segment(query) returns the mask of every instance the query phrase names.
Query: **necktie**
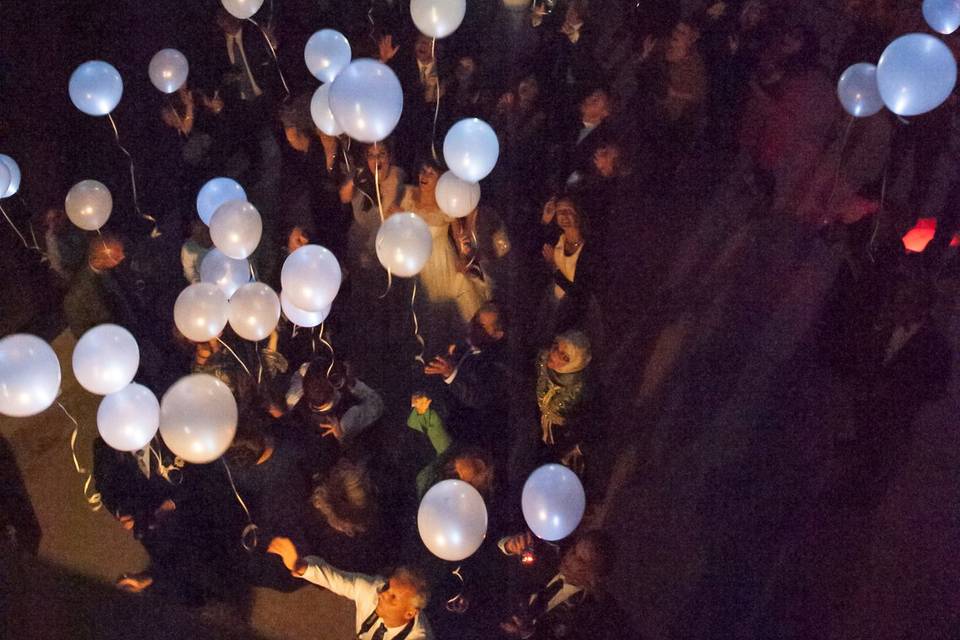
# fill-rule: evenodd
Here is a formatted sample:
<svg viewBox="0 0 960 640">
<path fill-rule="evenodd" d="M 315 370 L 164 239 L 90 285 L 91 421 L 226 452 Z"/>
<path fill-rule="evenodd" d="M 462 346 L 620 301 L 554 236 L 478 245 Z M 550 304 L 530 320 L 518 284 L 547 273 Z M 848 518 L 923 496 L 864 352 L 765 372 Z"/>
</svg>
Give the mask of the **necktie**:
<svg viewBox="0 0 960 640">
<path fill-rule="evenodd" d="M 375 631 L 370 640 L 383 640 L 386 633 L 387 629 L 382 622 L 379 626 Z"/>
</svg>

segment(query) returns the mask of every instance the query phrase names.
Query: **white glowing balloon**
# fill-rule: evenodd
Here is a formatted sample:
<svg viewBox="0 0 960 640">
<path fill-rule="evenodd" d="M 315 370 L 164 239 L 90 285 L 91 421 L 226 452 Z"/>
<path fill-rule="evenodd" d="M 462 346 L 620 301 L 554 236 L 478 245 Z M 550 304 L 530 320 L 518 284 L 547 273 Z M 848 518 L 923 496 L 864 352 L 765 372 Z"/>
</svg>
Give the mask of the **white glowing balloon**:
<svg viewBox="0 0 960 640">
<path fill-rule="evenodd" d="M 422 540 L 429 551 L 441 559 L 449 561 L 460 561 L 472 555 L 481 545 L 486 535 L 488 523 L 486 507 L 482 497 L 474 487 L 461 480 L 452 479 L 442 481 L 431 487 L 423 497 L 419 507 L 417 519 L 418 529 Z"/>
<path fill-rule="evenodd" d="M 460 25 L 464 18 L 466 10 L 466 0 L 411 0 L 410 7 L 411 15 L 414 23 L 420 32 L 432 38 L 443 38 L 453 33 Z"/>
<path fill-rule="evenodd" d="M 146 387 L 132 382 L 122 389 L 106 396 L 101 400 L 97 413 L 97 423 L 98 431 L 106 444 L 116 450 L 131 452 L 143 449 L 154 437 L 159 427 L 160 415 L 160 406 L 155 394 Z"/>
<path fill-rule="evenodd" d="M 857 63 L 847 68 L 839 78 L 837 91 L 839 100 L 847 113 L 856 117 L 868 117 L 877 113 L 883 109 L 884 104 L 879 92 L 876 76 L 876 66 L 868 63 Z"/>
<path fill-rule="evenodd" d="M 5 166 L 9 173 L 9 179 L 7 188 L 0 192 L 0 198 L 7 198 L 17 193 L 19 189 L 21 180 L 21 172 L 19 167 L 15 160 L 6 154 L 0 154 L 0 162 Z"/>
<path fill-rule="evenodd" d="M 95 180 L 83 180 L 72 187 L 67 194 L 65 202 L 65 211 L 69 219 L 78 227 L 85 230 L 98 230 L 106 223 L 112 213 L 112 196 L 108 188 L 100 182 Z"/>
<path fill-rule="evenodd" d="M 174 93 L 182 87 L 187 79 L 189 71 L 189 64 L 182 52 L 168 47 L 157 52 L 150 61 L 148 68 L 148 74 L 152 83 L 157 89 L 166 94 Z"/>
<path fill-rule="evenodd" d="M 960 26 L 960 0 L 924 0 L 922 7 L 922 13 L 929 26 L 935 31 L 944 35 L 948 35 L 954 33 Z"/>
<path fill-rule="evenodd" d="M 884 103 L 893 113 L 903 116 L 915 116 L 931 111 L 947 100 L 956 85 L 957 75 L 957 63 L 949 47 L 940 39 L 928 34 L 912 33 L 895 38 L 886 48 L 878 61 L 876 74 L 878 88 Z"/>
<path fill-rule="evenodd" d="M 174 320 L 179 332 L 193 342 L 206 342 L 218 337 L 226 326 L 229 316 L 229 304 L 223 291 L 215 284 L 201 282 L 190 285 L 181 292 L 174 305 Z"/>
<path fill-rule="evenodd" d="M 8 166 L 4 163 L 0 162 L 0 193 L 4 193 L 9 189 L 12 182 L 12 175 Z"/>
<path fill-rule="evenodd" d="M 528 526 L 533 533 L 542 539 L 549 541 L 555 541 L 565 538 L 573 532 L 579 524 L 584 513 L 586 503 L 584 490 L 580 479 L 567 467 L 557 464 L 547 464 L 536 469 L 529 477 L 524 485 L 521 498 L 523 515 Z"/>
<path fill-rule="evenodd" d="M 280 297 L 281 309 L 288 320 L 295 325 L 300 327 L 309 328 L 315 327 L 321 324 L 329 314 L 330 308 L 328 307 L 318 312 L 309 312 L 296 307 L 289 299 L 285 292 L 281 290 Z"/>
<path fill-rule="evenodd" d="M 243 20 L 250 18 L 257 13 L 263 4 L 263 0 L 220 0 L 225 10 L 238 19 Z"/>
<path fill-rule="evenodd" d="M 478 118 L 468 118 L 459 121 L 450 128 L 444 140 L 443 153 L 446 164 L 456 176 L 468 182 L 478 182 L 487 176 L 494 168 L 499 156 L 499 143 L 496 134 L 490 125 Z"/>
<path fill-rule="evenodd" d="M 229 304 L 229 323 L 234 332 L 242 338 L 252 341 L 257 341 L 265 339 L 275 330 L 280 317 L 281 309 L 280 301 L 276 293 L 268 285 L 258 282 L 254 282 L 241 286 L 231 298 Z"/>
<path fill-rule="evenodd" d="M 218 177 L 207 181 L 198 193 L 196 204 L 199 217 L 205 224 L 209 225 L 211 219 L 216 210 L 223 204 L 231 200 L 238 200 L 247 201 L 247 196 L 241 185 L 233 179 L 224 177 Z"/>
<path fill-rule="evenodd" d="M 225 203 L 218 208 L 209 223 L 210 235 L 214 245 L 223 253 L 229 257 L 236 259 L 244 259 L 250 256 L 256 249 L 261 239 L 263 229 L 261 216 L 255 207 L 248 202 L 237 200 L 232 200 Z"/>
<path fill-rule="evenodd" d="M 451 171 L 447 171 L 439 178 L 436 188 L 436 197 L 437 203 L 441 210 L 449 216 L 456 218 L 465 217 L 475 210 L 479 203 L 481 195 L 481 189 L 478 183 L 465 181 L 458 177 Z"/>
<path fill-rule="evenodd" d="M 377 233 L 375 246 L 378 259 L 385 269 L 400 277 L 411 277 L 417 275 L 424 267 L 432 252 L 432 238 L 428 225 L 417 214 L 406 212 L 393 214 L 382 223 Z"/>
<path fill-rule="evenodd" d="M 302 310 L 316 312 L 330 307 L 339 290 L 342 277 L 340 266 L 335 256 L 327 249 L 319 245 L 306 245 L 296 250 L 285 259 L 281 272 L 282 289 L 294 305 Z"/>
<path fill-rule="evenodd" d="M 192 374 L 182 378 L 169 388 L 161 400 L 159 432 L 168 448 L 176 455 L 188 462 L 195 464 L 204 464 L 216 460 L 228 449 L 235 435 L 238 417 L 237 404 L 231 391 L 223 382 L 208 374 Z"/>
<path fill-rule="evenodd" d="M 228 299 L 234 294 L 239 287 L 251 281 L 251 275 L 249 261 L 245 259 L 237 259 L 231 258 L 222 253 L 219 249 L 213 248 L 203 258 L 200 267 L 200 282 L 216 284 Z"/>
<path fill-rule="evenodd" d="M 123 81 L 118 71 L 110 64 L 103 61 L 95 60 L 83 63 L 74 71 L 69 80 L 68 90 L 71 101 L 81 112 L 94 116 L 103 116 L 111 113 L 120 101 L 123 91 Z"/>
<path fill-rule="evenodd" d="M 126 328 L 113 324 L 103 324 L 94 327 L 85 332 L 78 341 L 73 351 L 72 362 L 74 375 L 81 386 L 92 393 L 106 395 L 119 391 L 131 383 L 139 368 L 140 354 L 138 345 L 133 335 Z"/>
<path fill-rule="evenodd" d="M 309 71 L 316 78 L 322 82 L 332 82 L 335 78 L 351 61 L 352 53 L 349 42 L 345 36 L 336 30 L 328 29 L 322 29 L 311 36 L 306 43 L 304 53 L 305 61 Z"/>
<path fill-rule="evenodd" d="M 403 105 L 403 90 L 395 74 L 388 66 L 375 60 L 365 58 L 355 60 L 339 73 L 331 85 L 329 96 L 330 108 L 338 124 L 350 137 L 361 142 L 372 143 L 382 140 L 392 133 L 401 117 Z"/>
<path fill-rule="evenodd" d="M 0 414 L 13 417 L 24 417 L 34 415 L 47 409 L 55 401 L 60 389 L 61 373 L 59 362 L 52 348 L 43 340 L 35 336 L 27 334 L 13 334 L 0 340 Z"/>
<path fill-rule="evenodd" d="M 331 136 L 336 136 L 342 134 L 343 130 L 334 117 L 329 104 L 329 96 L 330 84 L 324 84 L 315 91 L 311 100 L 310 109 L 312 119 L 315 125 L 324 133 Z"/>
</svg>

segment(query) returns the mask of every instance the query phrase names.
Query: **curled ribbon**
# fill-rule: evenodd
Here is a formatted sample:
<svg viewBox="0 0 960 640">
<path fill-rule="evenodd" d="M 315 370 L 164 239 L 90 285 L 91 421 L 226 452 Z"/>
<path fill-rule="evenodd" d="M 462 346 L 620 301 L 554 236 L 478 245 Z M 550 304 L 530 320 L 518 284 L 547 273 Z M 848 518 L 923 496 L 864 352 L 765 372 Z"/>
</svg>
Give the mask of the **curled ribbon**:
<svg viewBox="0 0 960 640">
<path fill-rule="evenodd" d="M 220 457 L 232 490 L 246 517 L 247 523 L 241 534 L 241 544 L 246 551 L 251 552 L 257 547 L 259 528 L 254 524 L 248 508 L 238 491 L 236 487 L 230 470 L 225 459 Z"/>
<path fill-rule="evenodd" d="M 74 425 L 70 440 L 71 455 L 73 463 L 78 474 L 87 476 L 83 484 L 83 495 L 92 511 L 97 511 L 103 507 L 101 494 L 98 492 L 91 492 L 91 488 L 93 483 L 93 475 L 80 465 L 76 451 L 76 442 L 79 430 L 79 425 L 77 421 L 66 409 L 59 401 L 57 405 Z"/>
<path fill-rule="evenodd" d="M 161 235 L 155 218 L 147 214 L 142 214 L 139 204 L 135 173 L 135 168 L 132 156 L 129 152 L 122 144 L 120 140 L 118 129 L 114 120 L 109 112 L 106 116 L 112 127 L 117 145 L 128 159 L 134 207 L 136 212 L 139 216 L 153 225 L 153 228 L 150 234 L 150 238 L 156 238 Z"/>
</svg>

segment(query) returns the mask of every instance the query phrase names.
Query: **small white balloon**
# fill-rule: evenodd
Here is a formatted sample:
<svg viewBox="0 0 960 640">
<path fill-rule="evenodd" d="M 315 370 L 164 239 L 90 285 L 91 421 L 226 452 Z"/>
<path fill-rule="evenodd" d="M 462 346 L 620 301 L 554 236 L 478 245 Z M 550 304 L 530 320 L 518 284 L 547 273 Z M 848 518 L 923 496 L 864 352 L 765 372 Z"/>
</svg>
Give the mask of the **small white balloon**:
<svg viewBox="0 0 960 640">
<path fill-rule="evenodd" d="M 231 200 L 220 206 L 216 211 L 210 221 L 210 236 L 215 246 L 227 256 L 236 259 L 244 259 L 250 256 L 256 249 L 259 244 L 262 234 L 262 219 L 256 208 L 248 202 L 237 200 Z"/>
<path fill-rule="evenodd" d="M 482 497 L 474 487 L 461 480 L 452 479 L 442 481 L 431 487 L 423 497 L 418 510 L 417 521 L 420 536 L 428 550 L 436 556 L 446 561 L 460 561 L 472 555 L 481 545 L 486 535 L 488 523 L 486 507 Z"/>
<path fill-rule="evenodd" d="M 189 64 L 184 54 L 175 49 L 169 48 L 158 51 L 149 62 L 148 73 L 151 82 L 157 89 L 166 94 L 174 93 L 182 87 L 187 79 L 189 71 Z"/>
<path fill-rule="evenodd" d="M 108 188 L 101 182 L 94 180 L 83 180 L 72 187 L 65 198 L 65 211 L 69 219 L 79 228 L 90 231 L 100 229 L 108 220 L 112 211 L 112 196 Z"/>
<path fill-rule="evenodd" d="M 9 181 L 6 189 L 0 192 L 0 198 L 6 198 L 16 194 L 19 190 L 21 179 L 21 172 L 19 167 L 15 160 L 6 154 L 0 154 L 0 162 L 7 168 L 9 175 Z"/>
<path fill-rule="evenodd" d="M 120 451 L 133 452 L 144 448 L 152 439 L 158 431 L 160 418 L 160 406 L 155 394 L 143 385 L 132 383 L 122 389 L 106 396 L 101 400 L 97 413 L 97 424 L 99 434 L 110 447 Z"/>
<path fill-rule="evenodd" d="M 461 218 L 467 216 L 477 208 L 481 195 L 481 189 L 478 183 L 465 181 L 458 177 L 451 171 L 447 171 L 439 178 L 436 188 L 436 197 L 437 203 L 441 210 L 449 216 L 456 218 Z"/>
<path fill-rule="evenodd" d="M 0 414 L 12 417 L 23 417 L 35 415 L 45 410 L 53 404 L 59 392 L 61 381 L 61 371 L 58 359 L 51 346 L 38 337 L 27 334 L 13 334 L 0 340 Z"/>
<path fill-rule="evenodd" d="M 856 117 L 868 117 L 877 113 L 884 108 L 884 104 L 879 92 L 876 76 L 876 66 L 868 63 L 857 63 L 846 69 L 838 81 L 838 98 L 846 112 Z"/>
<path fill-rule="evenodd" d="M 237 404 L 231 391 L 223 382 L 208 374 L 192 374 L 182 378 L 169 388 L 162 398 L 160 408 L 160 422 L 159 431 L 166 445 L 173 453 L 189 463 L 202 464 L 214 461 L 224 453 L 232 442 L 236 431 L 238 416 Z"/>
<path fill-rule="evenodd" d="M 296 307 L 289 299 L 285 292 L 281 290 L 280 297 L 281 308 L 285 317 L 292 323 L 297 326 L 307 328 L 315 327 L 321 324 L 329 314 L 330 308 L 328 307 L 318 312 L 309 312 Z"/>
<path fill-rule="evenodd" d="M 312 119 L 315 125 L 324 133 L 331 136 L 336 136 L 342 134 L 343 130 L 334 117 L 329 104 L 329 98 L 330 84 L 323 84 L 316 90 L 311 99 L 310 110 Z"/>
<path fill-rule="evenodd" d="M 227 256 L 218 249 L 212 248 L 203 258 L 200 267 L 200 282 L 216 284 L 228 299 L 234 294 L 239 287 L 251 281 L 251 275 L 249 261 L 245 259 L 234 259 Z"/>
<path fill-rule="evenodd" d="M 6 164 L 0 162 L 0 193 L 5 192 L 9 189 L 12 179 L 11 173 L 9 169 Z"/>
<path fill-rule="evenodd" d="M 230 300 L 229 305 L 229 322 L 231 327 L 239 337 L 252 341 L 259 341 L 265 339 L 275 330 L 278 323 L 281 311 L 280 301 L 276 293 L 268 285 L 258 282 L 253 282 L 240 287 Z"/>
<path fill-rule="evenodd" d="M 311 36 L 306 43 L 304 53 L 305 61 L 309 71 L 316 78 L 322 82 L 332 82 L 338 74 L 343 69 L 350 63 L 352 55 L 350 44 L 346 37 L 338 31 L 330 29 L 322 29 Z"/>
<path fill-rule="evenodd" d="M 445 161 L 450 170 L 458 177 L 468 182 L 478 182 L 487 176 L 494 168 L 499 156 L 499 143 L 496 134 L 489 124 L 477 118 L 468 118 L 459 121 L 450 128 L 444 140 L 443 151 Z"/>
<path fill-rule="evenodd" d="M 464 18 L 466 10 L 466 0 L 411 0 L 410 7 L 411 15 L 414 23 L 420 32 L 432 38 L 444 38 L 453 33 L 461 24 Z"/>
<path fill-rule="evenodd" d="M 189 285 L 181 293 L 174 304 L 174 318 L 177 329 L 188 339 L 194 342 L 206 342 L 220 336 L 228 321 L 230 310 L 228 301 L 223 291 L 215 284 L 201 282 Z"/>
<path fill-rule="evenodd" d="M 81 112 L 94 116 L 103 116 L 111 113 L 120 101 L 123 91 L 123 81 L 118 71 L 110 64 L 103 61 L 96 60 L 83 63 L 71 75 L 68 86 L 70 99 Z"/>
<path fill-rule="evenodd" d="M 263 0 L 220 0 L 226 11 L 238 19 L 243 20 L 250 18 L 263 6 Z"/>
<path fill-rule="evenodd" d="M 893 113 L 903 116 L 915 116 L 931 111 L 945 102 L 955 88 L 957 77 L 957 63 L 949 47 L 940 39 L 928 34 L 912 33 L 896 38 L 886 47 L 879 60 L 876 74 L 879 91 L 884 103 Z"/>
<path fill-rule="evenodd" d="M 126 328 L 113 324 L 103 324 L 94 327 L 85 332 L 77 342 L 72 357 L 73 372 L 78 382 L 84 389 L 99 395 L 106 395 L 118 392 L 131 383 L 139 367 L 140 359 L 139 347 L 133 335 Z"/>
<path fill-rule="evenodd" d="M 960 0 L 924 0 L 922 7 L 922 13 L 929 26 L 935 31 L 944 35 L 948 35 L 954 33 L 960 26 Z"/>
<path fill-rule="evenodd" d="M 205 224 L 209 225 L 211 219 L 216 210 L 223 204 L 231 200 L 247 201 L 247 196 L 242 186 L 234 180 L 226 177 L 218 177 L 207 181 L 198 193 L 196 204 L 199 217 Z"/>
<path fill-rule="evenodd" d="M 571 534 L 579 524 L 585 511 L 586 499 L 581 481 L 569 468 L 558 464 L 547 464 L 536 469 L 529 477 L 524 485 L 521 498 L 523 515 L 530 530 L 540 538 L 549 541 L 561 540 Z"/>
<path fill-rule="evenodd" d="M 420 216 L 409 212 L 400 212 L 392 215 L 381 224 L 377 234 L 375 247 L 379 261 L 390 273 L 402 277 L 411 277 L 417 275 L 424 267 L 432 253 L 432 238 L 428 225 Z"/>
<path fill-rule="evenodd" d="M 330 108 L 338 124 L 350 137 L 361 142 L 371 143 L 383 140 L 394 130 L 400 119 L 403 107 L 403 90 L 395 74 L 388 66 L 375 60 L 363 58 L 354 61 L 338 74 L 331 86 L 329 96 Z"/>
<path fill-rule="evenodd" d="M 317 312 L 329 307 L 338 293 L 342 277 L 340 266 L 335 256 L 327 249 L 319 245 L 306 245 L 296 250 L 285 259 L 281 272 L 282 289 L 295 306 L 306 311 Z"/>
</svg>

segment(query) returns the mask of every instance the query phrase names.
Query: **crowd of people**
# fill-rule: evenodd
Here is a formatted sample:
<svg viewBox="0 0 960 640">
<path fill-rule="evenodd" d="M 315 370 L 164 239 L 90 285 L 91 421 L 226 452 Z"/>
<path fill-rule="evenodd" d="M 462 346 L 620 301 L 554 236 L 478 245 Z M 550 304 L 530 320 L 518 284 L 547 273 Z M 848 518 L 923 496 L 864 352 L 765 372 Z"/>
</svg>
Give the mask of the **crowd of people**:
<svg viewBox="0 0 960 640">
<path fill-rule="evenodd" d="M 624 3 L 618 25 L 600 23 L 600 0 L 542 0 L 523 15 L 531 45 L 505 74 L 486 67 L 492 45 L 476 36 L 493 21 L 489 10 L 461 35 L 437 42 L 414 32 L 404 2 L 374 1 L 362 10 L 329 8 L 330 25 L 296 18 L 294 2 L 278 11 L 264 31 L 211 7 L 212 35 L 192 53 L 188 84 L 156 107 L 149 148 L 134 154 L 143 188 L 140 205 L 159 221 L 160 238 L 117 197 L 118 212 L 99 236 L 84 238 L 55 207 L 42 216 L 43 247 L 64 295 L 64 317 L 75 336 L 104 321 L 120 324 L 135 334 L 142 354 L 139 379 L 159 395 L 183 374 L 212 373 L 231 387 L 240 410 L 237 435 L 221 464 L 185 465 L 157 442 L 138 454 L 119 453 L 96 440 L 94 473 L 105 507 L 148 549 L 150 566 L 117 581 L 127 591 L 155 590 L 194 604 L 222 597 L 247 584 L 293 591 L 309 581 L 355 601 L 358 638 L 382 640 L 445 637 L 616 637 L 622 614 L 602 587 L 616 552 L 593 513 L 604 497 L 611 455 L 610 396 L 630 393 L 621 370 L 644 368 L 623 352 L 629 339 L 649 354 L 661 313 L 695 314 L 749 245 L 747 232 L 779 237 L 772 274 L 807 258 L 812 238 L 847 243 L 851 278 L 868 263 L 888 274 L 914 268 L 897 246 L 875 243 L 893 149 L 918 147 L 889 113 L 863 120 L 842 119 L 815 32 L 766 0 L 717 1 L 688 16 L 673 2 Z M 289 253 L 310 242 L 333 250 L 343 270 L 343 285 L 325 324 L 311 331 L 283 319 L 270 339 L 255 345 L 226 330 L 220 339 L 196 345 L 176 333 L 172 302 L 187 284 L 200 281 L 199 266 L 213 244 L 193 205 L 199 186 L 218 174 L 238 179 L 264 218 L 263 240 L 252 259 L 256 277 L 279 291 L 280 267 Z M 310 117 L 311 80 L 296 59 L 310 30 L 333 25 L 348 36 L 356 57 L 375 57 L 394 69 L 404 89 L 404 114 L 392 137 L 372 145 L 323 134 Z M 485 498 L 489 516 L 488 540 L 458 568 L 429 555 L 416 534 L 417 504 L 431 485 L 452 477 L 470 483 Z M 465 117 L 481 117 L 497 131 L 501 155 L 476 211 L 453 219 L 439 208 L 435 188 L 445 168 L 437 151 L 449 126 Z M 537 541 L 524 528 L 518 497 L 524 476 L 546 462 L 563 463 L 582 478 L 590 506 L 578 533 L 558 546 Z M 704 156 L 723 159 L 721 190 L 749 192 L 755 211 L 706 210 L 695 222 L 640 215 L 652 202 L 672 196 Z M 429 225 L 433 249 L 423 272 L 411 279 L 389 278 L 377 260 L 375 238 L 381 221 L 397 212 L 415 212 Z M 855 31 L 837 64 L 876 60 L 891 25 L 884 10 L 849 1 Z M 932 212 L 959 177 L 924 168 L 946 158 L 958 131 L 953 126 L 933 156 L 918 153 L 912 189 Z M 936 296 L 923 295 L 910 318 L 886 326 L 895 337 L 882 360 L 886 367 L 924 327 Z M 854 301 L 841 286 L 830 321 L 845 324 Z M 889 284 L 873 288 L 870 303 L 886 314 Z M 947 251 L 940 234 L 924 260 L 933 264 Z M 915 271 L 894 281 L 895 289 L 918 281 Z"/>
</svg>

